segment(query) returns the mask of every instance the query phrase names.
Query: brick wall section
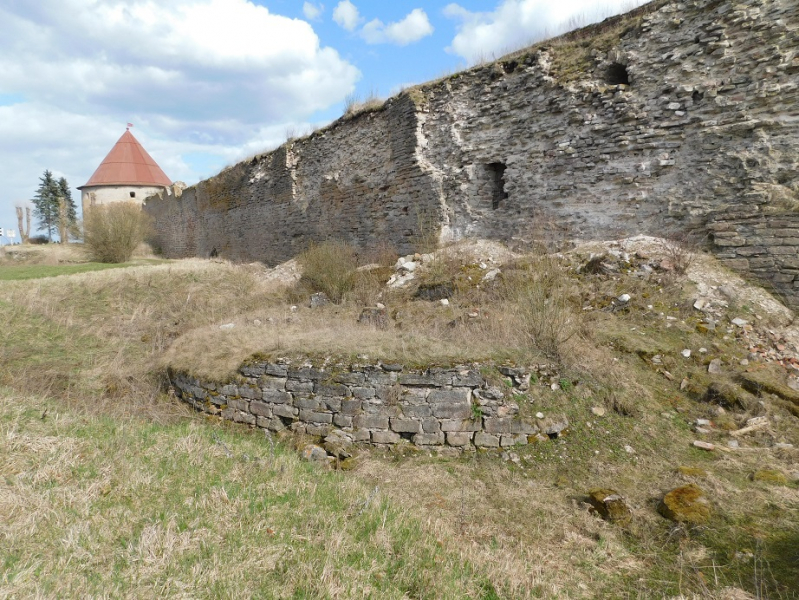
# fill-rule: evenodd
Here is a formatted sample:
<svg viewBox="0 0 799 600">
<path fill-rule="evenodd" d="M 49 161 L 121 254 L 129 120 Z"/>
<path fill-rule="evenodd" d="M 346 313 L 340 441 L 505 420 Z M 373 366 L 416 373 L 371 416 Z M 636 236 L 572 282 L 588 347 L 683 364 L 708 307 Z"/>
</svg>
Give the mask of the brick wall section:
<svg viewBox="0 0 799 600">
<path fill-rule="evenodd" d="M 546 434 L 557 435 L 567 424 L 564 420 L 531 422 L 520 417 L 518 404 L 506 399 L 502 390 L 489 386 L 475 366 L 408 371 L 400 365 L 339 366 L 334 369 L 318 369 L 312 366 L 283 363 L 256 362 L 240 368 L 241 381 L 233 383 L 204 382 L 184 373 L 171 373 L 170 379 L 179 396 L 198 410 L 230 420 L 274 431 L 289 430 L 324 437 L 336 429 L 345 433 L 352 441 L 373 444 L 395 444 L 404 438 L 419 446 L 438 446 L 495 448 L 526 444 Z"/>
<path fill-rule="evenodd" d="M 792 244 L 799 199 L 799 4 L 792 0 L 689 0 L 681 3 L 658 0 L 626 17 L 595 26 L 507 58 L 415 88 L 389 100 L 383 110 L 341 120 L 314 135 L 237 166 L 184 192 L 181 200 L 152 198 L 146 207 L 156 218 L 159 240 L 167 256 L 207 256 L 213 248 L 230 259 L 280 262 L 306 247 L 309 241 L 332 236 L 366 246 L 385 240 L 402 252 L 411 251 L 421 215 L 434 220 L 445 240 L 474 236 L 503 240 L 546 241 L 556 245 L 578 240 L 609 239 L 633 234 L 690 231 L 708 235 L 714 251 L 734 269 L 751 273 L 797 304 L 799 245 Z M 617 84 L 618 71 L 626 69 L 629 85 Z"/>
</svg>

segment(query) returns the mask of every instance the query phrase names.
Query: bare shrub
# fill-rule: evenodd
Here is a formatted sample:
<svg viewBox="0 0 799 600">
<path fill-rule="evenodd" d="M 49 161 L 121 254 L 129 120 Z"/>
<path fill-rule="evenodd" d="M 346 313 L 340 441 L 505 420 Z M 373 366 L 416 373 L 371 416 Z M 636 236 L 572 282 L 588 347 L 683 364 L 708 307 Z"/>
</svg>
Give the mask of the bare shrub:
<svg viewBox="0 0 799 600">
<path fill-rule="evenodd" d="M 297 258 L 302 268 L 302 275 L 299 283 L 314 292 L 323 292 L 332 302 L 340 303 L 346 294 L 352 290 L 356 282 L 357 256 L 355 248 L 351 245 L 341 241 L 327 241 L 317 244 L 313 244 Z"/>
<path fill-rule="evenodd" d="M 679 275 L 684 275 L 695 261 L 696 255 L 700 249 L 700 245 L 696 237 L 684 232 L 678 232 L 667 235 L 661 242 L 661 250 L 666 260 L 672 268 L 675 273 Z"/>
<path fill-rule="evenodd" d="M 566 343 L 580 332 L 581 326 L 581 313 L 571 304 L 569 279 L 556 258 L 542 254 L 520 268 L 507 273 L 500 288 L 500 293 L 515 315 L 519 334 L 525 343 L 534 346 L 549 358 L 559 361 L 563 359 Z"/>
<path fill-rule="evenodd" d="M 151 220 L 142 210 L 140 204 L 129 202 L 118 202 L 107 205 L 90 207 L 84 216 L 84 246 L 92 260 L 105 263 L 121 263 L 129 260 L 138 246 L 142 243 L 151 230 Z"/>
</svg>

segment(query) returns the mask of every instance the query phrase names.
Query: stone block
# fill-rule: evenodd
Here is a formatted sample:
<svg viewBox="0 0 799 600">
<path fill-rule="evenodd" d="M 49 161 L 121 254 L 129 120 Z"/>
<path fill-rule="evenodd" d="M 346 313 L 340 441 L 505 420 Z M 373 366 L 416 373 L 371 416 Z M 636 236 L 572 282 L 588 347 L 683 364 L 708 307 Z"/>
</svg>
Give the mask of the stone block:
<svg viewBox="0 0 799 600">
<path fill-rule="evenodd" d="M 430 374 L 425 374 L 405 373 L 399 375 L 398 382 L 402 385 L 410 386 L 433 387 L 440 387 L 451 384 L 452 380 L 452 375 L 438 373 Z"/>
<path fill-rule="evenodd" d="M 228 407 L 232 409 L 247 412 L 249 409 L 249 401 L 245 399 L 239 398 L 234 398 L 229 400 Z"/>
<path fill-rule="evenodd" d="M 455 373 L 452 378 L 452 385 L 456 387 L 478 387 L 484 384 L 484 380 L 479 371 L 473 370 Z"/>
<path fill-rule="evenodd" d="M 335 375 L 333 378 L 334 383 L 343 384 L 349 386 L 359 386 L 363 384 L 365 380 L 365 374 L 360 372 L 343 372 Z"/>
<path fill-rule="evenodd" d="M 351 390 L 353 397 L 360 399 L 367 399 L 375 397 L 376 393 L 374 387 L 352 387 Z"/>
<path fill-rule="evenodd" d="M 292 397 L 290 393 L 277 390 L 264 390 L 262 393 L 261 398 L 266 402 L 273 404 L 283 404 L 292 402 Z"/>
<path fill-rule="evenodd" d="M 331 432 L 333 428 L 331 424 L 311 423 L 307 423 L 305 428 L 306 430 L 306 434 L 313 436 L 322 437 L 327 435 Z"/>
<path fill-rule="evenodd" d="M 287 379 L 285 386 L 286 391 L 296 393 L 313 393 L 314 389 L 314 383 L 311 381 L 301 381 L 293 379 Z"/>
<path fill-rule="evenodd" d="M 218 407 L 225 406 L 227 405 L 228 401 L 227 397 L 222 395 L 216 394 L 209 394 L 209 398 L 211 403 Z"/>
<path fill-rule="evenodd" d="M 471 399 L 471 390 L 468 388 L 457 388 L 453 389 L 440 389 L 432 390 L 428 396 L 428 401 L 432 404 L 468 404 Z"/>
<path fill-rule="evenodd" d="M 741 269 L 750 268 L 754 269 L 763 268 L 769 268 L 773 267 L 775 263 L 773 258 L 752 258 L 747 261 L 747 265 L 744 267 L 740 267 Z M 724 265 L 733 268 L 740 268 L 729 264 L 728 263 L 732 261 L 722 261 Z"/>
<path fill-rule="evenodd" d="M 264 374 L 272 376 L 282 378 L 286 378 L 288 374 L 288 370 L 286 366 L 272 363 L 266 363 L 264 366 Z"/>
<path fill-rule="evenodd" d="M 343 399 L 340 410 L 342 414 L 347 415 L 354 415 L 358 413 L 362 410 L 362 401 L 357 399 Z"/>
<path fill-rule="evenodd" d="M 238 395 L 238 391 L 236 386 L 231 384 L 223 385 L 219 390 L 221 394 L 228 396 L 234 396 Z"/>
<path fill-rule="evenodd" d="M 452 431 L 446 433 L 446 441 L 448 445 L 455 447 L 461 447 L 468 446 L 471 442 L 474 434 L 471 432 L 456 432 Z"/>
<path fill-rule="evenodd" d="M 284 430 L 285 426 L 282 421 L 278 418 L 273 418 L 257 417 L 256 424 L 258 427 L 270 430 L 276 432 Z"/>
<path fill-rule="evenodd" d="M 492 434 L 519 434 L 530 435 L 538 432 L 538 428 L 533 425 L 525 423 L 519 419 L 511 417 L 491 418 L 484 418 L 484 432 Z"/>
<path fill-rule="evenodd" d="M 436 433 L 418 433 L 412 437 L 413 443 L 417 445 L 443 445 L 446 440 L 445 434 L 441 431 Z"/>
<path fill-rule="evenodd" d="M 316 383 L 314 391 L 317 395 L 331 397 L 339 396 L 340 397 L 349 396 L 350 392 L 347 386 L 340 384 L 320 383 Z"/>
<path fill-rule="evenodd" d="M 397 373 L 393 372 L 385 372 L 381 370 L 379 371 L 371 371 L 366 374 L 365 383 L 373 385 L 391 385 L 397 382 Z"/>
<path fill-rule="evenodd" d="M 428 405 L 406 405 L 402 404 L 401 407 L 402 414 L 407 417 L 416 418 L 428 417 L 432 415 L 432 408 Z"/>
<path fill-rule="evenodd" d="M 342 399 L 335 397 L 324 397 L 323 400 L 324 404 L 330 411 L 335 412 L 340 412 L 342 405 Z"/>
<path fill-rule="evenodd" d="M 273 416 L 277 417 L 290 418 L 295 418 L 298 414 L 298 410 L 292 406 L 287 404 L 281 404 L 272 406 L 272 412 Z"/>
<path fill-rule="evenodd" d="M 500 435 L 500 445 L 503 447 L 509 447 L 519 445 L 526 445 L 528 442 L 528 436 L 525 434 L 519 434 L 517 435 L 512 434 L 508 435 Z"/>
<path fill-rule="evenodd" d="M 351 433 L 354 442 L 369 442 L 371 438 L 371 432 L 366 429 L 357 429 Z"/>
<path fill-rule="evenodd" d="M 431 417 L 429 418 L 422 418 L 422 429 L 424 433 L 436 433 L 440 431 L 440 424 L 439 420 Z"/>
<path fill-rule="evenodd" d="M 269 376 L 263 376 L 258 380 L 258 384 L 262 390 L 267 389 L 285 391 L 287 380 L 286 378 L 281 378 Z"/>
<path fill-rule="evenodd" d="M 335 414 L 333 418 L 333 422 L 337 427 L 348 428 L 353 426 L 353 422 L 354 420 L 352 416 L 345 415 L 341 414 Z"/>
<path fill-rule="evenodd" d="M 469 419 L 472 415 L 471 405 L 467 403 L 468 404 L 435 404 L 431 406 L 434 417 L 441 419 Z"/>
<path fill-rule="evenodd" d="M 262 393 L 260 389 L 247 385 L 238 386 L 238 395 L 243 398 L 252 399 L 259 399 L 262 397 Z"/>
<path fill-rule="evenodd" d="M 389 429 L 389 417 L 379 414 L 362 414 L 356 416 L 353 421 L 354 426 L 358 428 L 371 429 Z"/>
<path fill-rule="evenodd" d="M 390 431 L 371 431 L 371 439 L 372 443 L 387 444 L 395 444 L 401 440 L 401 436 L 397 433 Z"/>
<path fill-rule="evenodd" d="M 727 259 L 720 261 L 723 264 L 730 269 L 742 271 L 749 269 L 749 260 L 742 258 L 737 259 Z M 753 261 L 759 259 L 752 259 Z"/>
<path fill-rule="evenodd" d="M 773 246 L 769 248 L 769 252 L 774 255 L 794 255 L 799 253 L 796 246 Z"/>
<path fill-rule="evenodd" d="M 489 448 L 498 448 L 500 445 L 500 439 L 498 436 L 481 432 L 476 432 L 474 438 L 474 445 L 478 447 Z"/>
<path fill-rule="evenodd" d="M 474 432 L 482 429 L 480 420 L 464 419 L 459 419 L 451 420 L 447 419 L 440 422 L 441 430 L 445 432 Z"/>
<path fill-rule="evenodd" d="M 233 422 L 243 423 L 253 425 L 255 425 L 256 421 L 256 416 L 252 414 L 247 413 L 240 411 L 236 411 L 233 417 Z"/>
<path fill-rule="evenodd" d="M 421 422 L 416 420 L 399 418 L 390 418 L 390 428 L 394 431 L 400 433 L 419 433 L 422 429 Z"/>
<path fill-rule="evenodd" d="M 301 397 L 295 397 L 294 402 L 293 401 L 294 406 L 302 410 L 315 410 L 320 408 L 323 404 L 322 399 L 315 396 L 309 397 L 299 396 Z"/>
<path fill-rule="evenodd" d="M 254 363 L 250 365 L 246 365 L 242 366 L 239 370 L 241 374 L 247 377 L 257 378 L 264 374 L 264 370 L 265 366 L 263 363 Z"/>
<path fill-rule="evenodd" d="M 299 414 L 300 420 L 309 423 L 316 423 L 331 424 L 334 416 L 330 413 L 316 411 L 304 409 L 300 409 Z"/>
<path fill-rule="evenodd" d="M 221 417 L 226 420 L 234 420 L 234 417 L 239 411 L 231 407 L 229 407 L 221 411 Z"/>
<path fill-rule="evenodd" d="M 312 367 L 302 367 L 300 368 L 289 368 L 287 374 L 288 378 L 303 381 L 323 381 L 329 377 L 329 373 L 322 370 L 319 370 Z"/>
<path fill-rule="evenodd" d="M 250 403 L 249 411 L 254 415 L 259 416 L 270 418 L 272 417 L 272 406 L 267 404 L 260 401 L 255 400 Z"/>
</svg>

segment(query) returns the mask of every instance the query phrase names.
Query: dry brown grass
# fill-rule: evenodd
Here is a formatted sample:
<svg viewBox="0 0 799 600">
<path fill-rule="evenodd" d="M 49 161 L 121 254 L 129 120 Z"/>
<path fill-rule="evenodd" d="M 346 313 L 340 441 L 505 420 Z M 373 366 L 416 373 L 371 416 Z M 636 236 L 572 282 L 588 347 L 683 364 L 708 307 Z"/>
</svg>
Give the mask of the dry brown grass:
<svg viewBox="0 0 799 600">
<path fill-rule="evenodd" d="M 485 270 L 467 261 L 450 273 L 457 291 L 448 305 L 410 299 L 413 290 L 383 291 L 392 325 L 387 332 L 356 324 L 360 306 L 349 298 L 321 309 L 289 308 L 283 288 L 259 266 L 195 260 L 7 284 L 0 295 L 2 383 L 27 393 L 7 392 L 0 416 L 0 469 L 13 483 L 0 481 L 1 534 L 6 542 L 0 593 L 11 596 L 135 595 L 352 597 L 368 587 L 374 597 L 686 597 L 721 598 L 726 587 L 759 588 L 762 597 L 788 597 L 798 585 L 795 568 L 797 484 L 776 485 L 750 478 L 755 469 L 797 470 L 797 451 L 769 449 L 774 440 L 799 444 L 794 418 L 765 394 L 753 404 L 770 419 L 769 430 L 740 440 L 750 451 L 706 453 L 691 447 L 695 418 L 712 417 L 720 426 L 708 439 L 723 445 L 728 436 L 715 407 L 694 400 L 679 387 L 683 377 L 697 384 L 706 368 L 698 354 L 686 361 L 679 351 L 704 346 L 732 361 L 746 355 L 741 342 L 723 331 L 699 333 L 686 282 L 678 277 L 667 286 L 624 272 L 602 276 L 578 274 L 579 259 L 559 272 L 573 302 L 592 306 L 588 319 L 563 345 L 559 386 L 539 385 L 516 397 L 522 411 L 567 417 L 571 427 L 562 438 L 507 451 L 503 461 L 493 452 L 444 458 L 418 451 L 365 454 L 354 471 L 328 478 L 303 467 L 279 444 L 275 459 L 261 436 L 209 425 L 159 394 L 165 364 L 217 379 L 229 376 L 250 354 L 400 361 L 407 366 L 487 360 L 551 364 L 526 335 L 517 300 L 481 279 Z M 700 482 L 712 499 L 716 517 L 702 530 L 675 527 L 654 511 L 661 494 L 691 479 L 677 469 L 684 465 L 708 473 Z M 585 493 L 597 486 L 614 488 L 627 498 L 635 516 L 631 529 L 616 528 L 588 512 Z M 523 276 L 539 257 L 503 266 L 509 281 Z M 352 517 L 377 486 L 367 525 Z M 728 409 L 726 425 L 740 427 L 752 413 Z M 624 291 L 633 294 L 628 307 L 617 311 L 611 301 Z M 220 435 L 237 459 L 231 461 L 212 435 Z M 611 407 L 602 418 L 591 409 Z M 46 401 L 32 391 L 60 399 Z"/>
</svg>

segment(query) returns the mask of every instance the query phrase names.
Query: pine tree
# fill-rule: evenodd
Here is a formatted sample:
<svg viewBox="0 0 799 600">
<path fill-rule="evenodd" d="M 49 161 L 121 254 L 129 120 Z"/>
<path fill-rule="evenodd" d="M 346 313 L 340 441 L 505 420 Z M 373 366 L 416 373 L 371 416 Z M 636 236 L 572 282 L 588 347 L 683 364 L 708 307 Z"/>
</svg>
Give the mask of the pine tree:
<svg viewBox="0 0 799 600">
<path fill-rule="evenodd" d="M 40 179 L 40 183 L 32 202 L 34 206 L 34 215 L 39 224 L 39 228 L 47 231 L 48 240 L 52 242 L 52 237 L 53 231 L 57 229 L 59 210 L 59 186 L 49 170 L 45 170 L 44 174 Z"/>
</svg>

